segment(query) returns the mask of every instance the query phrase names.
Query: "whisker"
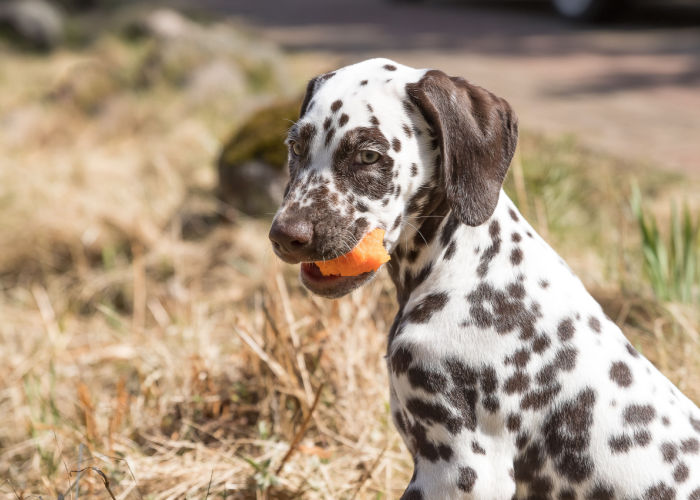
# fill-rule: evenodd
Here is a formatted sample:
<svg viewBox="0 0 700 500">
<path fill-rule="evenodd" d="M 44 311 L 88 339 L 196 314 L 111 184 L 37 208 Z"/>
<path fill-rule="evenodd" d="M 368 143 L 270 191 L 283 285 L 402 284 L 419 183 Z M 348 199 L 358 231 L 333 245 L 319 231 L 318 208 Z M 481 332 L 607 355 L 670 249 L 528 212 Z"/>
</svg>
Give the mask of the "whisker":
<svg viewBox="0 0 700 500">
<path fill-rule="evenodd" d="M 345 244 L 349 252 L 351 251 L 357 246 L 358 242 L 355 238 L 351 237 L 350 241 L 346 241 Z"/>
<path fill-rule="evenodd" d="M 352 248 L 347 242 L 343 241 L 342 243 L 343 243 L 346 249 L 347 250 L 340 255 L 344 255 L 351 251 L 352 251 L 353 246 Z"/>
<path fill-rule="evenodd" d="M 351 241 L 355 239 L 352 234 L 348 233 L 341 233 L 340 238 L 340 244 L 345 247 L 346 251 L 341 253 L 339 251 L 335 251 L 337 255 L 333 258 L 337 258 L 350 252 L 357 244 L 351 245 Z M 350 241 L 347 240 L 350 239 Z"/>
<path fill-rule="evenodd" d="M 341 234 L 341 240 L 347 244 L 352 244 L 351 249 L 355 247 L 359 242 L 359 241 L 353 234 L 349 232 L 346 232 Z"/>
<path fill-rule="evenodd" d="M 418 228 L 414 225 L 407 221 L 406 220 L 406 224 L 413 228 L 421 237 L 423 240 L 426 246 L 428 246 L 428 242 L 427 241 Z"/>
</svg>

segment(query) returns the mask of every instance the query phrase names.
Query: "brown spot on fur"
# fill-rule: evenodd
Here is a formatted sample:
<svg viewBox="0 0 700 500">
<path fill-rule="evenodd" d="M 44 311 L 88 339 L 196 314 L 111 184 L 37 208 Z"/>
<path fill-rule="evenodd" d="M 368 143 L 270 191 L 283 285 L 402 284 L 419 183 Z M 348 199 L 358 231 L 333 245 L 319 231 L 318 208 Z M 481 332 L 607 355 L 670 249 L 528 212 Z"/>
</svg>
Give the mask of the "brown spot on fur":
<svg viewBox="0 0 700 500">
<path fill-rule="evenodd" d="M 448 294 L 444 292 L 432 293 L 423 298 L 412 310 L 407 313 L 406 320 L 412 323 L 426 323 L 431 318 L 433 314 L 443 309 L 448 301 Z"/>
<path fill-rule="evenodd" d="M 530 391 L 523 396 L 520 405 L 523 410 L 531 409 L 536 410 L 544 407 L 550 404 L 561 389 L 560 384 L 554 384 L 556 385 L 547 386 Z"/>
<path fill-rule="evenodd" d="M 678 454 L 678 448 L 673 444 L 668 442 L 664 442 L 666 443 L 661 444 L 660 448 L 664 461 L 669 463 L 673 462 L 676 458 Z"/>
<path fill-rule="evenodd" d="M 630 370 L 626 363 L 618 361 L 613 363 L 610 369 L 609 373 L 610 379 L 616 383 L 621 387 L 629 387 L 632 383 L 632 375 Z"/>
<path fill-rule="evenodd" d="M 526 372 L 521 371 L 517 371 L 510 377 L 505 381 L 504 385 L 504 389 L 507 394 L 511 394 L 515 392 L 521 393 L 528 389 L 529 385 L 529 377 Z"/>
<path fill-rule="evenodd" d="M 547 452 L 552 457 L 557 471 L 571 482 L 579 483 L 588 478 L 593 472 L 594 466 L 588 451 L 591 435 L 591 429 L 593 422 L 593 407 L 596 399 L 594 391 L 589 388 L 585 388 L 574 398 L 564 402 L 554 411 L 550 415 L 545 422 L 543 427 Z"/>
<path fill-rule="evenodd" d="M 324 141 L 324 145 L 327 147 L 329 145 L 333 138 L 335 133 L 335 128 L 331 128 L 327 133 Z"/>
<path fill-rule="evenodd" d="M 455 240 L 451 241 L 446 250 L 444 254 L 444 259 L 446 260 L 450 260 L 454 255 L 456 251 L 456 245 Z"/>
<path fill-rule="evenodd" d="M 558 328 L 558 333 L 559 337 L 562 341 L 566 341 L 572 338 L 574 334 L 575 330 L 572 319 L 570 318 L 566 318 L 559 323 Z"/>
<path fill-rule="evenodd" d="M 611 487 L 603 485 L 596 485 L 588 494 L 586 498 L 588 500 L 615 500 L 615 495 L 614 491 Z"/>
<path fill-rule="evenodd" d="M 408 371 L 410 365 L 413 359 L 413 356 L 410 350 L 402 346 L 395 350 L 391 355 L 390 360 L 390 364 L 393 371 L 396 375 L 402 374 Z"/>
<path fill-rule="evenodd" d="M 644 500 L 673 500 L 676 498 L 676 494 L 675 490 L 671 488 L 663 482 L 660 482 L 647 489 L 644 494 Z"/>
<path fill-rule="evenodd" d="M 475 483 L 477 479 L 477 475 L 474 469 L 468 467 L 459 467 L 459 476 L 457 484 L 458 488 L 463 491 L 467 492 L 471 492 Z"/>
<path fill-rule="evenodd" d="M 700 449 L 700 442 L 695 438 L 691 438 L 681 441 L 681 452 L 688 454 L 697 454 Z"/>
<path fill-rule="evenodd" d="M 608 444 L 610 448 L 613 453 L 625 453 L 631 448 L 632 444 L 632 440 L 626 435 L 620 435 L 609 438 Z"/>
<path fill-rule="evenodd" d="M 700 434 L 700 419 L 696 419 L 692 416 L 690 416 L 689 419 L 691 425 L 698 434 Z"/>
<path fill-rule="evenodd" d="M 689 469 L 685 463 L 679 463 L 676 467 L 673 472 L 673 478 L 677 483 L 681 483 L 687 480 L 689 476 Z"/>
<path fill-rule="evenodd" d="M 516 247 L 512 251 L 510 255 L 510 260 L 513 265 L 518 265 L 522 262 L 523 256 L 523 251 Z"/>
<path fill-rule="evenodd" d="M 634 435 L 634 439 L 637 444 L 642 447 L 646 446 L 650 443 L 651 439 L 651 434 L 645 430 L 636 431 Z"/>
<path fill-rule="evenodd" d="M 408 370 L 408 378 L 411 385 L 416 388 L 420 388 L 429 393 L 433 393 L 443 392 L 447 384 L 447 380 L 445 376 L 438 372 L 414 366 Z"/>
<path fill-rule="evenodd" d="M 655 417 L 656 413 L 654 409 L 651 405 L 644 405 L 632 404 L 625 409 L 623 416 L 625 423 L 632 425 L 648 425 Z"/>
<path fill-rule="evenodd" d="M 520 415 L 516 414 L 510 414 L 507 419 L 506 424 L 508 430 L 512 432 L 515 432 L 519 430 L 521 425 L 521 419 Z"/>
<path fill-rule="evenodd" d="M 461 421 L 456 417 L 452 413 L 447 407 L 439 403 L 428 402 L 418 398 L 412 398 L 407 401 L 406 406 L 407 410 L 416 418 L 430 424 L 435 423 L 444 425 L 450 433 L 456 433 L 462 426 Z"/>
<path fill-rule="evenodd" d="M 402 495 L 401 500 L 424 500 L 424 498 L 421 490 L 419 489 L 410 489 L 409 491 L 405 492 L 403 496 Z"/>
<path fill-rule="evenodd" d="M 549 338 L 543 334 L 537 337 L 536 337 L 532 344 L 533 352 L 540 354 L 546 350 L 549 346 L 551 342 Z"/>
<path fill-rule="evenodd" d="M 482 455 L 486 455 L 486 451 L 480 446 L 478 442 L 474 441 L 472 441 L 471 445 L 473 453 Z"/>
<path fill-rule="evenodd" d="M 511 355 L 506 357 L 504 363 L 507 364 L 512 364 L 519 368 L 524 368 L 528 363 L 530 359 L 531 355 L 530 351 L 524 348 L 518 350 Z"/>
<path fill-rule="evenodd" d="M 500 226 L 497 220 L 493 220 L 489 226 L 489 233 L 492 240 L 491 244 L 482 255 L 480 259 L 480 263 L 477 269 L 477 273 L 479 277 L 484 277 L 488 271 L 488 268 L 491 261 L 500 251 L 501 240 L 500 235 Z"/>
<path fill-rule="evenodd" d="M 631 344 L 627 343 L 625 347 L 630 355 L 635 358 L 639 356 L 639 353 L 634 348 Z"/>
</svg>

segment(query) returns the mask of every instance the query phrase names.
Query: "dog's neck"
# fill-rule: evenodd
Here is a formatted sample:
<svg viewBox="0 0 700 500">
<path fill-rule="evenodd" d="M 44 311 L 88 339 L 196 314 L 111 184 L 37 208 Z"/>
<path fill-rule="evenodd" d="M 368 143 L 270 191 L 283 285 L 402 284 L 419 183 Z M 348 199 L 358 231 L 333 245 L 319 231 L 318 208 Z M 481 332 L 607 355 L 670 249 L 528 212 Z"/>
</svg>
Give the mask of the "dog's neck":
<svg viewBox="0 0 700 500">
<path fill-rule="evenodd" d="M 469 226 L 460 222 L 443 198 L 438 198 L 419 215 L 408 217 L 406 227 L 393 250 L 387 267 L 397 290 L 397 298 L 400 309 L 404 307 L 414 293 L 422 294 L 433 290 L 429 283 L 440 283 L 442 287 L 449 287 L 466 291 L 475 286 L 478 279 L 487 275 L 492 258 L 502 250 L 513 252 L 510 246 L 517 248 L 514 238 L 534 237 L 534 231 L 522 218 L 506 194 L 501 190 L 499 201 L 494 212 L 488 220 L 479 226 Z M 516 250 L 511 257 L 516 260 L 518 255 Z M 512 272 L 518 273 L 517 266 Z M 517 224 L 517 236 L 514 228 Z"/>
</svg>

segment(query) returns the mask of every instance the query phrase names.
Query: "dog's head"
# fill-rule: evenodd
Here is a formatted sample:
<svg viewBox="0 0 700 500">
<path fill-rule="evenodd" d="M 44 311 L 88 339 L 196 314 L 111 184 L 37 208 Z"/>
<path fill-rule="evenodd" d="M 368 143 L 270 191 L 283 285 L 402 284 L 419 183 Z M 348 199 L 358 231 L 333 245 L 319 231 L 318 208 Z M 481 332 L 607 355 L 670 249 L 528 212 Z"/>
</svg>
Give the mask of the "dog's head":
<svg viewBox="0 0 700 500">
<path fill-rule="evenodd" d="M 366 233 L 376 228 L 386 230 L 384 245 L 392 252 L 406 227 L 411 227 L 411 218 L 428 212 L 440 203 L 446 204 L 462 223 L 474 226 L 484 223 L 492 214 L 517 141 L 517 120 L 507 102 L 461 78 L 449 77 L 441 71 L 413 69 L 386 59 L 372 59 L 316 77 L 309 82 L 298 121 L 291 127 L 288 136 L 290 178 L 282 204 L 273 221 L 270 235 L 275 253 L 287 263 L 308 263 L 337 257 L 350 251 Z M 372 278 L 373 272 L 353 277 L 323 277 L 314 264 L 302 264 L 301 281 L 313 292 L 328 297 L 344 295 Z"/>
</svg>

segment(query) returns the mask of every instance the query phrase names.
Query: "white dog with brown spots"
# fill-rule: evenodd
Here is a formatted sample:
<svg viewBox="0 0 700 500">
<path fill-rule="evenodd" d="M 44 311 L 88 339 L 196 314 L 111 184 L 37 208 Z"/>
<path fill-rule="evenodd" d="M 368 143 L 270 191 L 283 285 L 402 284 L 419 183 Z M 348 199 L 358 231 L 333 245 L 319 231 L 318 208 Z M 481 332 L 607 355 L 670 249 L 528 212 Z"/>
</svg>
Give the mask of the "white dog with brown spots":
<svg viewBox="0 0 700 500">
<path fill-rule="evenodd" d="M 290 182 L 269 234 L 276 254 L 288 263 L 301 263 L 301 281 L 313 292 L 328 297 L 340 297 L 373 278 L 374 271 L 353 277 L 323 276 L 313 262 L 347 253 L 369 230 L 386 229 L 384 245 L 392 256 L 387 268 L 396 286 L 399 310 L 389 334 L 387 350 L 392 413 L 397 427 L 414 458 L 415 473 L 402 499 L 661 499 L 700 500 L 700 410 L 632 347 L 558 255 L 534 231 L 500 188 L 517 143 L 517 118 L 508 103 L 482 88 L 439 71 L 410 68 L 385 59 L 372 59 L 314 78 L 309 84 L 299 120 L 288 133 Z"/>
</svg>

